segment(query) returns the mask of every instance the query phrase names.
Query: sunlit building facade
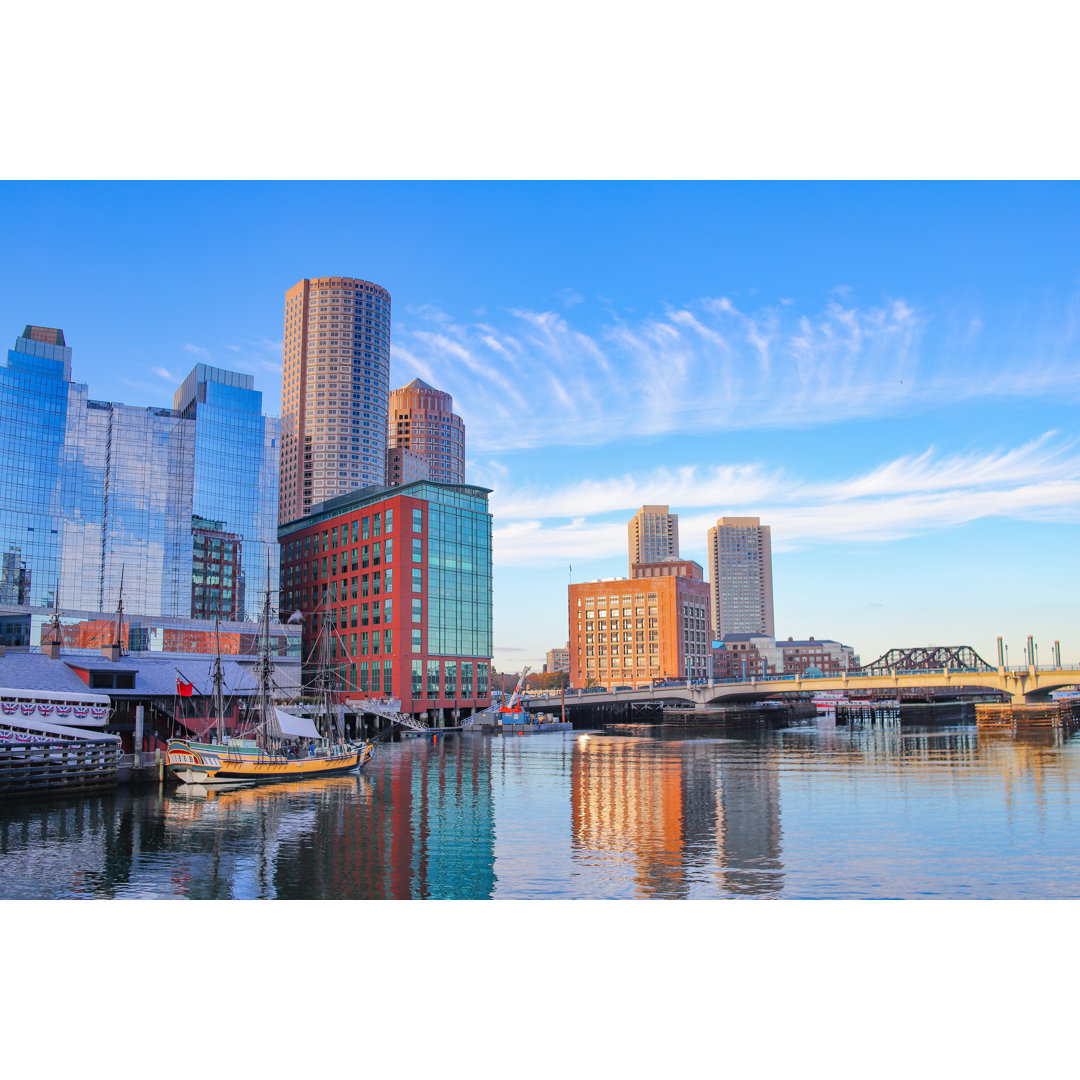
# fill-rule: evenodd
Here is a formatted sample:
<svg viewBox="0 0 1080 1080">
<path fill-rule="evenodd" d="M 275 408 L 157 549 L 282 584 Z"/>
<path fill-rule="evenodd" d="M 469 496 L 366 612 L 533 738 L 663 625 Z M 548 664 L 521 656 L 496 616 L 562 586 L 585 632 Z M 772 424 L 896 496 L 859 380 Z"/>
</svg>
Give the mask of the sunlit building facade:
<svg viewBox="0 0 1080 1080">
<path fill-rule="evenodd" d="M 610 690 L 624 685 L 634 688 L 669 679 L 704 679 L 710 676 L 711 654 L 709 584 L 693 577 L 672 575 L 649 579 L 614 579 L 569 585 L 570 687 L 602 686 Z"/>
<path fill-rule="evenodd" d="M 669 557 L 679 558 L 679 546 L 678 515 L 669 513 L 668 505 L 646 505 L 641 507 L 628 524 L 628 541 L 629 561 L 632 577 L 635 564 L 656 563 Z"/>
<path fill-rule="evenodd" d="M 347 277 L 303 279 L 286 292 L 284 326 L 282 402 L 278 523 L 288 523 L 309 513 L 313 505 L 360 488 L 385 483 L 389 386 L 391 297 L 387 290 L 373 282 Z"/>
<path fill-rule="evenodd" d="M 773 593 L 771 559 L 771 526 L 762 526 L 758 517 L 729 517 L 718 519 L 717 524 L 708 531 L 709 568 L 712 592 L 713 629 L 717 640 L 731 633 L 746 633 L 774 635 Z"/>
<path fill-rule="evenodd" d="M 411 477 L 422 478 L 441 483 L 465 484 L 465 432 L 463 419 L 453 412 L 453 400 L 450 394 L 436 389 L 418 378 L 390 393 L 387 484 L 407 483 Z"/>
</svg>

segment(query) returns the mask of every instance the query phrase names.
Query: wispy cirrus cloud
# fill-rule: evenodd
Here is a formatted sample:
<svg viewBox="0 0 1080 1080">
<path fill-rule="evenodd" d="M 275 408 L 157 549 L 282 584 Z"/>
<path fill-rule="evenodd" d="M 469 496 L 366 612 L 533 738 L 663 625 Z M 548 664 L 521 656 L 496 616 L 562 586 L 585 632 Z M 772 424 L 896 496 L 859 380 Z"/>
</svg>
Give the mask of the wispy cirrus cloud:
<svg viewBox="0 0 1080 1080">
<path fill-rule="evenodd" d="M 838 287 L 816 311 L 788 299 L 763 306 L 727 297 L 710 297 L 667 308 L 662 314 L 631 318 L 612 309 L 601 326 L 584 324 L 584 304 L 564 312 L 512 309 L 482 323 L 463 323 L 432 307 L 411 310 L 393 332 L 395 380 L 417 374 L 451 393 L 469 428 L 471 448 L 479 452 L 550 445 L 595 445 L 633 435 L 660 436 L 674 432 L 808 427 L 911 412 L 978 398 L 1080 397 L 1080 364 L 1076 363 L 1077 322 L 1071 305 L 1052 328 L 1025 340 L 1024 352 L 999 347 L 982 354 L 983 318 L 975 312 L 935 313 L 894 297 L 867 306 L 853 303 L 851 290 Z"/>
<path fill-rule="evenodd" d="M 702 558 L 704 537 L 719 516 L 755 515 L 772 526 L 774 551 L 786 551 L 818 542 L 860 542 L 893 540 L 991 517 L 1080 524 L 1080 454 L 1077 440 L 1064 439 L 1051 432 L 1020 446 L 981 453 L 938 454 L 931 448 L 918 455 L 901 457 L 843 479 L 814 481 L 754 464 L 659 469 L 643 477 L 628 476 L 580 482 L 545 492 L 530 488 L 495 492 L 491 503 L 497 520 L 508 522 L 494 530 L 495 561 L 505 565 L 553 565 L 565 560 L 599 559 L 626 554 L 626 520 L 642 504 L 662 501 L 679 514 L 683 553 Z M 618 520 L 598 520 L 602 515 L 618 513 Z"/>
</svg>

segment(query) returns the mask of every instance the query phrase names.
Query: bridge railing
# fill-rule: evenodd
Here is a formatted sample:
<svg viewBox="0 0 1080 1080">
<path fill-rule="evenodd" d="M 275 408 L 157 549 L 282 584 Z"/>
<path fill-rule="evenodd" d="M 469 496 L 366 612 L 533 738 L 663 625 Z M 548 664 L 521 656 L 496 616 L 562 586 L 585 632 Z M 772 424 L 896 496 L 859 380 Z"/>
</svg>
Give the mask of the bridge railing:
<svg viewBox="0 0 1080 1080">
<path fill-rule="evenodd" d="M 846 679 L 851 680 L 885 678 L 893 676 L 923 676 L 948 677 L 963 675 L 984 676 L 997 674 L 1000 669 L 987 667 L 939 667 L 935 668 L 898 668 L 885 671 L 851 671 L 817 675 L 774 674 L 745 678 L 739 677 L 690 680 L 690 686 L 684 681 L 620 691 L 609 690 L 603 687 L 567 688 L 565 692 L 567 698 L 596 694 L 613 695 L 639 695 L 657 692 L 673 692 L 705 686 L 745 685 L 767 683 L 811 683 L 822 680 Z M 529 700 L 560 698 L 562 691 L 530 691 Z M 1011 674 L 1027 674 L 1033 669 L 1026 665 L 1011 665 L 1001 670 Z M 1068 670 L 1051 665 L 1040 665 L 1033 668 L 1037 672 L 1050 673 Z"/>
</svg>

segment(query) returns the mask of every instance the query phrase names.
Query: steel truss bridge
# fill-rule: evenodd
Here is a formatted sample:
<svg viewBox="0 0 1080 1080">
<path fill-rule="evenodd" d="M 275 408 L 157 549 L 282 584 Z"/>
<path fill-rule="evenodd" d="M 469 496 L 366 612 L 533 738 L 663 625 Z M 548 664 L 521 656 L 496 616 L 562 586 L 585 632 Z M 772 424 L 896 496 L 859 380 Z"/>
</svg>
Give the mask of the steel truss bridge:
<svg viewBox="0 0 1080 1080">
<path fill-rule="evenodd" d="M 986 662 L 970 645 L 956 646 L 934 646 L 891 649 L 877 659 L 858 670 L 865 674 L 887 674 L 893 671 L 931 671 L 945 669 L 984 672 L 995 671 L 996 667 Z"/>
</svg>

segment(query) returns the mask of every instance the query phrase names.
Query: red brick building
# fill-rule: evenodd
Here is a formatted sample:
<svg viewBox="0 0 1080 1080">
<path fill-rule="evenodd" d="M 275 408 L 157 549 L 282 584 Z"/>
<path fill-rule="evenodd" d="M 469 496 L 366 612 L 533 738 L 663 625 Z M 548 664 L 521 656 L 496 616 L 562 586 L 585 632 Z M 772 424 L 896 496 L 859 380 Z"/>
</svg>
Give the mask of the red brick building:
<svg viewBox="0 0 1080 1080">
<path fill-rule="evenodd" d="M 570 686 L 598 685 L 609 689 L 620 686 L 641 687 L 662 679 L 709 678 L 711 630 L 708 583 L 692 577 L 671 575 L 654 578 L 620 579 L 569 585 Z"/>
<path fill-rule="evenodd" d="M 281 612 L 301 612 L 306 671 L 314 666 L 324 612 L 329 616 L 329 660 L 335 675 L 336 699 L 346 705 L 366 698 L 399 699 L 401 712 L 456 720 L 490 704 L 491 624 L 491 520 L 487 510 L 488 488 L 424 482 L 397 487 L 368 487 L 311 507 L 311 515 L 278 527 L 281 550 Z"/>
</svg>

